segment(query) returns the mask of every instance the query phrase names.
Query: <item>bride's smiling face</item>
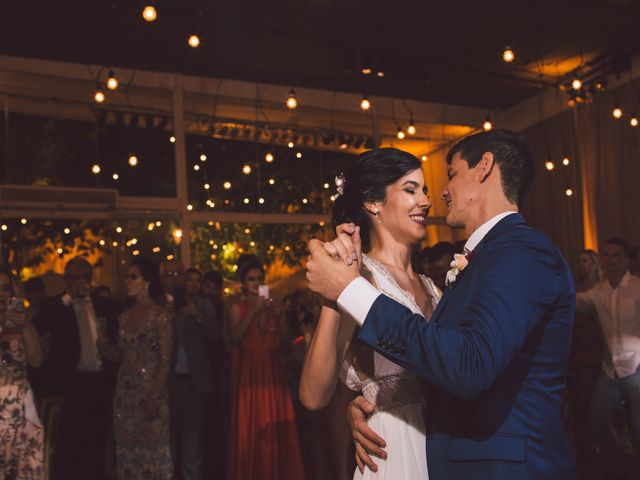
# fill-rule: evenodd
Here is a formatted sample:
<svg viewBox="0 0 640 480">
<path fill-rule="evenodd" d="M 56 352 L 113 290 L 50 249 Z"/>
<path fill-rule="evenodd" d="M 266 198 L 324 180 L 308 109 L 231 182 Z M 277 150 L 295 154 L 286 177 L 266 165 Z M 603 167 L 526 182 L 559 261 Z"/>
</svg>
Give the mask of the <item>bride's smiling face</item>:
<svg viewBox="0 0 640 480">
<path fill-rule="evenodd" d="M 382 223 L 378 224 L 376 218 L 372 217 L 373 230 L 383 229 L 390 233 L 395 239 L 403 243 L 414 244 L 419 242 L 426 237 L 426 219 L 432 204 L 427 194 L 428 192 L 422 169 L 417 169 L 410 172 L 395 182 L 387 186 L 385 201 L 367 204 L 366 208 L 372 214 L 376 208 L 380 211 L 379 217 Z"/>
</svg>

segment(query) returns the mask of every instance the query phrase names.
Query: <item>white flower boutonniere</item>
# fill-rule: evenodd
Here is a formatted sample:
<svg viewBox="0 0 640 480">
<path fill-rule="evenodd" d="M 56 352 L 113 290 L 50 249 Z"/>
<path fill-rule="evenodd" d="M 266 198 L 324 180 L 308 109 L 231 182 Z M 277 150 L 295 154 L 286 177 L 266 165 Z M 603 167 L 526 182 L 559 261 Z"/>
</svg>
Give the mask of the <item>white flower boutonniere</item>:
<svg viewBox="0 0 640 480">
<path fill-rule="evenodd" d="M 454 260 L 450 263 L 451 269 L 447 272 L 446 279 L 445 283 L 447 287 L 451 287 L 456 281 L 458 276 L 468 265 L 468 260 L 466 256 L 461 254 L 454 254 Z"/>
</svg>

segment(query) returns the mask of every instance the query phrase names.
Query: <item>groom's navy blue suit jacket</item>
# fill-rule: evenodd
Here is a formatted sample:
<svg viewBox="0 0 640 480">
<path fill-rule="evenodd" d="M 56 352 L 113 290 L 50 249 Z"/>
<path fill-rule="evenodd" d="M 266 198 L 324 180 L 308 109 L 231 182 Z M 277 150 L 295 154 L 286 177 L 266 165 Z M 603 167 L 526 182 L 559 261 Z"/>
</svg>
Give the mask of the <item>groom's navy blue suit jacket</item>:
<svg viewBox="0 0 640 480">
<path fill-rule="evenodd" d="M 451 288 L 446 291 L 429 322 L 382 294 L 375 300 L 358 335 L 359 339 L 396 363 L 420 375 L 431 384 L 427 413 L 427 458 L 431 480 L 480 479 L 568 480 L 575 478 L 573 458 L 565 434 L 561 413 L 564 384 L 575 310 L 575 292 L 570 272 L 561 254 L 547 237 L 526 225 L 521 215 L 514 213 L 501 220 L 475 248 L 469 264 Z"/>
</svg>

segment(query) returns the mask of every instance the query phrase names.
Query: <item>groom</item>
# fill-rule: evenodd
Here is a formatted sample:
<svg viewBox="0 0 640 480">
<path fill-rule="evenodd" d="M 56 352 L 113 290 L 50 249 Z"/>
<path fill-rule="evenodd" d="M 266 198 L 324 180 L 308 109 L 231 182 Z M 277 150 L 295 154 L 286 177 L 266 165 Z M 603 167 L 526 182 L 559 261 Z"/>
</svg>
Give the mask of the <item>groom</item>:
<svg viewBox="0 0 640 480">
<path fill-rule="evenodd" d="M 535 168 L 526 141 L 518 134 L 503 130 L 493 130 L 466 137 L 452 148 L 447 156 L 449 181 L 442 195 L 448 209 L 447 224 L 464 229 L 469 238 L 465 247 L 467 262 L 458 258 L 460 268 L 449 273 L 449 285 L 429 322 L 379 292 L 358 273 L 358 262 L 336 262 L 331 255 L 339 254 L 341 258 L 359 258 L 359 238 L 355 228 L 351 237 L 343 233 L 330 244 L 311 239 L 307 278 L 311 289 L 337 304 L 361 325 L 357 338 L 386 357 L 430 382 L 427 415 L 427 458 L 431 480 L 478 479 L 566 480 L 575 478 L 573 458 L 564 431 L 561 412 L 565 372 L 569 352 L 576 297 L 570 273 L 562 255 L 547 237 L 526 225 L 517 208 L 531 187 Z M 376 438 L 364 422 L 360 422 L 355 437 Z"/>
</svg>

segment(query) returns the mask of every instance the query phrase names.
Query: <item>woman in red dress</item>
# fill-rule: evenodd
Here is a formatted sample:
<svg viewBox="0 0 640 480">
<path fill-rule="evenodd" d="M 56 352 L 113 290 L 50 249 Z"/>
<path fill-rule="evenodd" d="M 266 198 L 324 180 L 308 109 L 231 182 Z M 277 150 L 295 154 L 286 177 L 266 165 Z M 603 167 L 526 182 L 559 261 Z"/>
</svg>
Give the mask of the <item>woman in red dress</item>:
<svg viewBox="0 0 640 480">
<path fill-rule="evenodd" d="M 264 284 L 264 274 L 262 265 L 254 260 L 243 264 L 239 270 L 243 293 L 229 306 L 229 335 L 233 345 L 231 373 L 231 424 L 227 480 L 247 480 L 251 479 L 278 480 L 298 480 L 305 479 L 292 400 L 280 351 L 280 343 L 283 324 L 282 315 L 277 312 L 269 299 L 259 296 L 259 285 Z"/>
</svg>

